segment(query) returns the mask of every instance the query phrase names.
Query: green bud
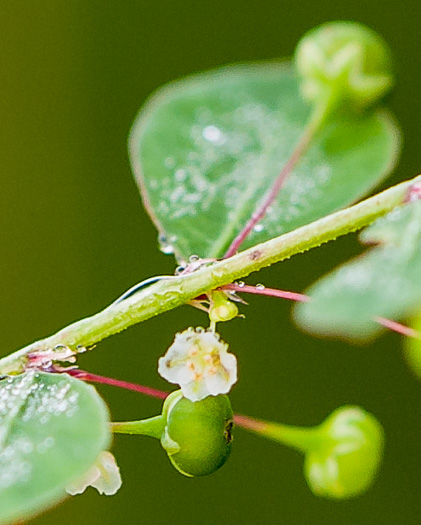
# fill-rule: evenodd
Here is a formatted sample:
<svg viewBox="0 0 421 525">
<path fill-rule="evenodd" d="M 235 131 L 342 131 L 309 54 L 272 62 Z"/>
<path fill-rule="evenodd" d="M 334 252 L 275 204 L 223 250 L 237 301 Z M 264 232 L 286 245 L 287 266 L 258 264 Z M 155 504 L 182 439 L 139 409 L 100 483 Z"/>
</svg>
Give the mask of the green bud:
<svg viewBox="0 0 421 525">
<path fill-rule="evenodd" d="M 375 417 L 358 407 L 346 406 L 336 410 L 317 428 L 318 438 L 313 446 L 306 452 L 304 470 L 307 481 L 311 489 L 316 495 L 336 499 L 345 499 L 356 496 L 366 491 L 373 481 L 376 475 L 382 460 L 384 444 L 384 433 L 382 427 Z"/>
<path fill-rule="evenodd" d="M 329 99 L 333 105 L 349 104 L 356 108 L 363 108 L 372 104 L 390 90 L 393 83 L 391 54 L 387 45 L 381 37 L 372 30 L 361 24 L 353 22 L 340 21 L 327 23 L 312 30 L 305 35 L 298 44 L 295 55 L 295 61 L 296 67 L 302 79 L 302 92 L 304 97 L 313 102 L 325 101 Z"/>
<path fill-rule="evenodd" d="M 193 402 L 183 397 L 181 390 L 169 395 L 164 404 L 163 416 L 166 420 L 165 430 L 161 438 L 161 443 L 174 467 L 183 474 L 190 477 L 210 474 L 221 468 L 230 454 L 232 437 L 231 433 L 233 418 L 233 413 L 229 399 L 226 395 L 210 396 L 200 401 Z"/>
<path fill-rule="evenodd" d="M 213 291 L 212 294 L 212 300 L 211 305 L 209 311 L 209 317 L 212 322 L 223 322 L 228 321 L 234 318 L 238 315 L 238 308 L 233 302 L 229 300 L 226 294 L 222 291 Z"/>
</svg>

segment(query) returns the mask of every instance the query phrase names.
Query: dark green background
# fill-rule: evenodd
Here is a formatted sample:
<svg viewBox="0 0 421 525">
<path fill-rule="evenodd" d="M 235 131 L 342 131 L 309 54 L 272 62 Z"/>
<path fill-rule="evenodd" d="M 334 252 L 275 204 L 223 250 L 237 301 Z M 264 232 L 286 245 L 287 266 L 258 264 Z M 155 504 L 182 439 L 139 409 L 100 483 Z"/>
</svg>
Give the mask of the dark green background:
<svg viewBox="0 0 421 525">
<path fill-rule="evenodd" d="M 1 355 L 47 335 L 72 321 L 98 311 L 135 282 L 154 274 L 173 273 L 173 259 L 158 252 L 155 231 L 143 209 L 127 161 L 126 137 L 135 114 L 147 95 L 160 84 L 189 73 L 227 63 L 290 55 L 298 39 L 309 28 L 332 19 L 360 20 L 379 31 L 391 45 L 396 56 L 398 84 L 389 101 L 404 131 L 405 143 L 401 164 L 389 184 L 415 175 L 421 168 L 419 138 L 421 101 L 418 96 L 421 77 L 420 0 L 402 2 L 356 1 L 198 1 L 17 0 L 0 2 L 0 95 L 1 149 L 0 232 L 1 237 L 0 280 L 1 298 L 0 333 Z M 186 479 L 175 471 L 155 440 L 118 435 L 113 446 L 125 481 L 116 497 L 99 497 L 93 489 L 34 520 L 39 524 L 96 524 L 119 523 L 166 524 L 273 523 L 300 524 L 416 524 L 421 522 L 421 384 L 410 374 L 402 358 L 400 337 L 389 333 L 370 346 L 354 347 L 344 342 L 319 340 L 300 333 L 289 320 L 290 304 L 275 299 L 251 297 L 246 320 L 238 319 L 220 330 L 240 359 L 240 380 L 232 395 L 234 410 L 254 416 L 307 425 L 317 423 L 336 407 L 346 403 L 360 404 L 382 419 L 388 438 L 384 468 L 374 488 L 361 498 L 341 504 L 312 497 L 304 482 L 300 455 L 237 429 L 232 457 L 220 472 L 204 479 Z M 171 342 L 175 331 L 206 323 L 205 315 L 186 306 L 147 322 L 102 343 L 79 364 L 90 371 L 164 388 L 168 387 L 156 374 L 156 361 Z M 360 251 L 355 238 L 349 237 L 250 277 L 249 281 L 300 291 L 338 262 Z M 161 409 L 159 401 L 105 387 L 99 389 L 109 403 L 115 420 L 153 416 Z"/>
</svg>

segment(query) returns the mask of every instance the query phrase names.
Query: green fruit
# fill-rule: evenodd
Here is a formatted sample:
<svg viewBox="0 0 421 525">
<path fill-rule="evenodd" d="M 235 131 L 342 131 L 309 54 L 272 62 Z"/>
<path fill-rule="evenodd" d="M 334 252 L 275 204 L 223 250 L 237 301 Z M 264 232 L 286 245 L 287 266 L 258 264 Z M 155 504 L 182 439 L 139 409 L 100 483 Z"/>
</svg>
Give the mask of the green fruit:
<svg viewBox="0 0 421 525">
<path fill-rule="evenodd" d="M 230 454 L 232 438 L 231 432 L 233 421 L 233 413 L 229 399 L 226 395 L 210 396 L 198 402 L 193 402 L 183 397 L 179 390 L 168 397 L 164 405 L 163 415 L 166 419 L 166 426 L 161 439 L 161 444 L 166 451 L 172 463 L 179 472 L 190 477 L 210 474 L 221 468 Z"/>
<path fill-rule="evenodd" d="M 316 495 L 336 499 L 344 499 L 356 496 L 366 491 L 374 480 L 382 460 L 384 444 L 384 435 L 382 427 L 375 417 L 358 407 L 346 406 L 336 410 L 318 427 L 317 431 L 319 438 L 316 443 L 306 454 L 304 471 L 308 483 L 311 489 Z"/>
</svg>

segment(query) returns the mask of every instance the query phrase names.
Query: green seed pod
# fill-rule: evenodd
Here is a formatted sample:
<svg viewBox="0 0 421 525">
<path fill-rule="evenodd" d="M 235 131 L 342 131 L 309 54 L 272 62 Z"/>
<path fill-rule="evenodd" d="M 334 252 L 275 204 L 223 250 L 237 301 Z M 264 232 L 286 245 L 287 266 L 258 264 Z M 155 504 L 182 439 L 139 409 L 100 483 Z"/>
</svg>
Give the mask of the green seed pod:
<svg viewBox="0 0 421 525">
<path fill-rule="evenodd" d="M 358 407 L 346 406 L 334 411 L 317 429 L 318 438 L 315 444 L 306 454 L 304 470 L 307 481 L 311 489 L 316 495 L 336 499 L 345 499 L 356 496 L 366 491 L 373 481 L 377 473 L 383 456 L 384 440 L 384 433 L 382 427 L 375 417 Z"/>
<path fill-rule="evenodd" d="M 310 31 L 302 38 L 297 47 L 295 55 L 295 65 L 302 78 L 302 92 L 304 97 L 313 102 L 319 102 L 329 100 L 334 105 L 350 104 L 354 107 L 361 108 L 371 105 L 388 91 L 393 83 L 391 54 L 387 45 L 383 39 L 373 31 L 362 24 L 344 21 L 327 23 Z"/>
<path fill-rule="evenodd" d="M 174 467 L 183 474 L 190 477 L 210 474 L 221 468 L 230 454 L 232 437 L 231 433 L 233 417 L 233 413 L 229 399 L 226 395 L 211 396 L 197 402 L 193 402 L 183 397 L 180 390 L 170 395 L 164 403 L 163 415 L 166 419 L 166 424 L 164 432 L 161 438 L 161 443 Z"/>
</svg>

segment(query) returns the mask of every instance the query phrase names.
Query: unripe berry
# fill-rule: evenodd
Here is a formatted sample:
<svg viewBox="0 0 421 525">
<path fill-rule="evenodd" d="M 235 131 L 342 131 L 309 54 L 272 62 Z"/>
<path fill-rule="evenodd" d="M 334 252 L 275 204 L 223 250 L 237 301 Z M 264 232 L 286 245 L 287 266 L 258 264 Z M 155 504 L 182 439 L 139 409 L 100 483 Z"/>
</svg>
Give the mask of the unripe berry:
<svg viewBox="0 0 421 525">
<path fill-rule="evenodd" d="M 200 476 L 210 474 L 221 468 L 230 454 L 232 437 L 231 433 L 233 417 L 233 413 L 229 399 L 226 395 L 211 396 L 197 402 L 193 402 L 183 397 L 181 391 L 177 391 L 169 396 L 164 404 L 163 415 L 166 419 L 166 424 L 164 432 L 161 438 L 161 444 L 166 451 L 172 463 L 178 471 L 187 476 Z"/>
</svg>

